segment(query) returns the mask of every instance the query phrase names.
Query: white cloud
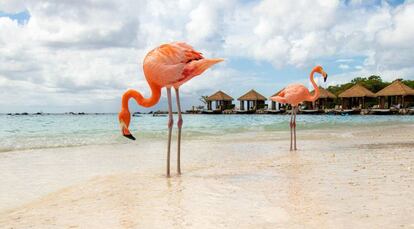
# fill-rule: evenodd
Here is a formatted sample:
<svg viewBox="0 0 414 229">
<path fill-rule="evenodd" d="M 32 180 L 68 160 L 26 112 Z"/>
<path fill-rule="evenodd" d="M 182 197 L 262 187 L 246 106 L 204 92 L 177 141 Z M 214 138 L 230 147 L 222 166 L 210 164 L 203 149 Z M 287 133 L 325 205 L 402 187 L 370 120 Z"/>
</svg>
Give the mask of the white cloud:
<svg viewBox="0 0 414 229">
<path fill-rule="evenodd" d="M 355 61 L 353 59 L 349 58 L 345 58 L 341 59 L 338 59 L 334 62 L 341 63 L 349 63 Z"/>
<path fill-rule="evenodd" d="M 365 1 L 352 1 L 347 5 L 341 1 L 309 1 L 305 0 L 289 1 L 274 1 L 270 0 L 256 1 L 196 1 L 188 0 L 166 1 L 113 1 L 109 0 L 95 1 L 90 0 L 32 1 L 5 0 L 0 2 L 0 11 L 14 13 L 26 10 L 32 15 L 27 24 L 22 25 L 8 18 L 0 18 L 0 87 L 2 97 L 0 104 L 7 108 L 12 103 L 17 106 L 50 104 L 56 106 L 63 104 L 95 104 L 110 101 L 116 105 L 123 90 L 130 87 L 137 88 L 148 96 L 149 92 L 141 69 L 142 59 L 147 52 L 158 44 L 178 40 L 188 41 L 207 56 L 222 57 L 230 60 L 237 57 L 247 58 L 255 62 L 268 62 L 277 68 L 294 67 L 307 69 L 328 59 L 335 61 L 345 74 L 338 75 L 342 81 L 365 74 L 381 74 L 388 80 L 396 75 L 412 77 L 414 73 L 412 66 L 414 58 L 414 48 L 411 44 L 414 39 L 414 28 L 411 24 L 414 19 L 414 1 L 409 1 L 396 7 L 383 3 L 374 7 L 366 7 L 372 4 Z M 227 81 L 225 88 L 239 94 L 234 88 L 242 88 L 247 81 L 249 86 L 260 85 L 261 79 L 249 76 L 231 66 L 222 64 L 190 82 L 182 88 L 184 99 L 219 88 Z M 15 96 L 11 96 L 17 89 L 22 90 Z M 362 64 L 357 59 L 364 59 Z"/>
<path fill-rule="evenodd" d="M 349 65 L 345 64 L 341 64 L 337 67 L 343 70 L 346 70 L 350 68 Z"/>
</svg>

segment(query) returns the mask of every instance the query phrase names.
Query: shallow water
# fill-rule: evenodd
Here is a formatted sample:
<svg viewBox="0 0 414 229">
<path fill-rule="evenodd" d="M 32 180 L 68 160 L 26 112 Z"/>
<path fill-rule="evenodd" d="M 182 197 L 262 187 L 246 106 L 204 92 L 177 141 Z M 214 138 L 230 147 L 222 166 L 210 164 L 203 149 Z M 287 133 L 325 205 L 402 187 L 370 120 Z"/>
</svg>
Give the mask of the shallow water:
<svg viewBox="0 0 414 229">
<path fill-rule="evenodd" d="M 92 115 L 65 115 L 38 115 L 18 116 L 0 115 L 0 152 L 28 149 L 35 149 L 92 145 L 125 143 L 129 141 L 121 136 L 116 114 Z M 247 132 L 287 131 L 290 115 L 184 115 L 184 129 L 183 134 L 186 139 L 200 139 L 207 136 L 213 136 Z M 297 119 L 299 129 L 321 129 L 400 124 L 414 123 L 414 116 L 362 116 L 358 115 L 352 116 L 318 115 L 299 115 Z M 166 124 L 168 116 L 156 117 L 146 114 L 132 118 L 131 130 L 138 139 L 165 139 L 167 132 Z"/>
<path fill-rule="evenodd" d="M 414 203 L 413 197 L 414 155 L 413 149 L 414 123 L 395 126 L 381 118 L 384 125 L 378 125 L 379 122 L 355 122 L 360 128 L 344 128 L 341 122 L 325 130 L 298 131 L 299 151 L 289 152 L 289 135 L 282 131 L 268 131 L 261 129 L 257 132 L 251 132 L 187 139 L 182 143 L 182 176 L 176 176 L 176 138 L 173 139 L 171 179 L 165 179 L 166 136 L 160 140 L 125 142 L 129 144 L 118 144 L 33 150 L 0 153 L 0 160 L 0 227 L 6 224 L 8 228 L 41 228 L 53 226 L 59 228 L 99 228 L 103 227 L 114 228 L 406 228 L 413 225 Z M 216 117 L 197 116 L 211 119 Z M 268 118 L 252 116 L 253 120 L 257 118 Z M 311 119 L 319 117 L 302 117 Z M 186 116 L 190 119 L 196 116 Z"/>
</svg>

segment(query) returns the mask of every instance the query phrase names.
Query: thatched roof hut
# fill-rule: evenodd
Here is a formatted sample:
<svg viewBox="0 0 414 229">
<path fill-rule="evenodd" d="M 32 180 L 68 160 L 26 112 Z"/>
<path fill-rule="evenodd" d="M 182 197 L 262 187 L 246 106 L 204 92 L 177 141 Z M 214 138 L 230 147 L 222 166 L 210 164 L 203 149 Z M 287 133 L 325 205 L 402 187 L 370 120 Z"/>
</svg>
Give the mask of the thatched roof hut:
<svg viewBox="0 0 414 229">
<path fill-rule="evenodd" d="M 271 100 L 271 104 L 270 109 L 273 110 L 280 110 L 282 108 L 282 104 L 279 104 L 275 101 Z M 282 88 L 282 89 L 278 91 L 269 97 L 274 97 L 278 95 L 278 94 L 284 90 L 284 88 Z"/>
<path fill-rule="evenodd" d="M 307 104 L 308 109 L 313 109 L 317 110 L 321 109 L 332 108 L 334 105 L 334 100 L 338 97 L 329 91 L 321 87 L 319 87 L 319 91 L 320 95 L 319 95 L 318 99 L 313 102 L 305 102 L 306 106 Z M 314 95 L 314 90 L 313 90 L 309 93 L 312 95 Z"/>
<path fill-rule="evenodd" d="M 393 83 L 386 87 L 376 93 L 376 96 L 401 96 L 414 95 L 414 89 L 406 85 L 400 81 L 398 80 L 397 80 L 393 82 Z"/>
<path fill-rule="evenodd" d="M 206 98 L 207 101 L 230 101 L 235 100 L 232 97 L 220 90 L 215 93 L 211 95 Z"/>
<path fill-rule="evenodd" d="M 257 92 L 253 89 L 251 90 L 240 97 L 237 99 L 240 101 L 261 101 L 259 100 L 265 101 L 267 100 L 266 97 Z"/>
<path fill-rule="evenodd" d="M 321 87 L 319 87 L 319 90 L 320 94 L 318 99 L 335 99 L 338 97 L 329 91 Z M 310 93 L 312 94 L 310 95 L 314 95 L 314 90 L 313 89 Z"/>
<path fill-rule="evenodd" d="M 252 89 L 253 90 L 251 90 L 238 98 L 238 99 L 240 102 L 240 110 L 244 110 L 244 101 L 247 101 L 247 110 L 254 110 L 262 108 L 265 106 L 265 102 L 267 99 L 267 98 L 259 93 Z"/>
<path fill-rule="evenodd" d="M 339 94 L 338 97 L 343 98 L 347 98 L 364 97 L 375 97 L 375 94 L 366 88 L 359 84 L 357 84 L 352 87 Z"/>
<path fill-rule="evenodd" d="M 224 92 L 220 90 L 211 95 L 206 98 L 207 104 L 207 108 L 208 110 L 212 110 L 212 102 L 214 101 L 216 104 L 215 109 L 218 110 L 230 109 L 234 107 L 233 103 L 232 105 L 233 98 Z"/>
<path fill-rule="evenodd" d="M 366 100 L 372 100 L 372 98 L 376 97 L 375 94 L 366 88 L 359 84 L 357 84 L 352 87 L 346 90 L 338 95 L 342 100 L 342 108 L 346 109 L 351 108 L 357 107 L 360 108 L 366 108 L 366 103 L 365 105 Z"/>
<path fill-rule="evenodd" d="M 400 104 L 400 106 L 405 107 L 409 106 L 410 104 L 414 103 L 414 89 L 411 88 L 400 81 L 396 80 L 391 84 L 378 92 L 376 94 L 379 98 L 380 109 L 381 108 L 389 108 L 393 105 L 397 105 Z"/>
<path fill-rule="evenodd" d="M 269 97 L 272 97 L 276 96 L 286 88 L 282 88 L 282 89 L 278 91 Z"/>
</svg>

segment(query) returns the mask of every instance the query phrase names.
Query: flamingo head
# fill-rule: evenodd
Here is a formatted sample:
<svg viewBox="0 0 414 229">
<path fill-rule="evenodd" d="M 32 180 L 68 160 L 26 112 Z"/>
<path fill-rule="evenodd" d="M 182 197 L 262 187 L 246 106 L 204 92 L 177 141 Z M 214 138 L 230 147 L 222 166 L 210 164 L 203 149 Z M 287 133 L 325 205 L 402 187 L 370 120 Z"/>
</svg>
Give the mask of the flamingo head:
<svg viewBox="0 0 414 229">
<path fill-rule="evenodd" d="M 322 75 L 324 79 L 324 81 L 325 83 L 328 77 L 328 74 L 326 73 L 322 67 L 323 66 L 318 66 L 320 65 L 316 66 L 313 70 L 313 71 L 318 73 Z"/>
<path fill-rule="evenodd" d="M 118 116 L 121 129 L 122 134 L 127 138 L 132 139 L 130 140 L 135 140 L 135 138 L 130 132 L 128 128 L 130 123 L 131 117 L 130 112 L 126 109 L 122 109 Z"/>
</svg>

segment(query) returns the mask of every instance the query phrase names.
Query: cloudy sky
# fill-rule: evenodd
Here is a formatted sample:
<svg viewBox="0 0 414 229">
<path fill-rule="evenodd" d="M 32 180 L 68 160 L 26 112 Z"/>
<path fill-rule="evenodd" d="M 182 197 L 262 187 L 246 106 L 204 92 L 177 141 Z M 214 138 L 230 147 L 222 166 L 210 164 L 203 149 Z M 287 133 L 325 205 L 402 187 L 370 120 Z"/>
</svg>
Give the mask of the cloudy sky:
<svg viewBox="0 0 414 229">
<path fill-rule="evenodd" d="M 306 0 L 284 1 L 210 0 L 206 1 L 186 0 L 169 1 L 105 0 L 0 0 L 0 112 L 65 112 L 69 111 L 102 112 L 115 112 L 119 110 L 121 93 L 128 88 L 134 88 L 149 96 L 149 89 L 142 73 L 142 59 L 147 52 L 159 44 L 175 41 L 185 41 L 201 51 L 207 57 L 223 57 L 225 61 L 181 87 L 184 108 L 200 104 L 198 98 L 220 89 L 236 98 L 253 87 L 268 97 L 288 83 L 300 82 L 309 87 L 308 74 L 313 65 L 321 64 L 330 75 L 327 83 L 322 83 L 322 87 L 345 82 L 355 77 L 378 74 L 388 81 L 397 78 L 414 79 L 414 0 L 391 0 L 387 1 L 373 0 L 324 0 L 312 1 Z M 165 109 L 166 100 L 165 91 L 159 104 L 151 109 Z M 134 105 L 133 110 L 140 109 Z"/>
</svg>

